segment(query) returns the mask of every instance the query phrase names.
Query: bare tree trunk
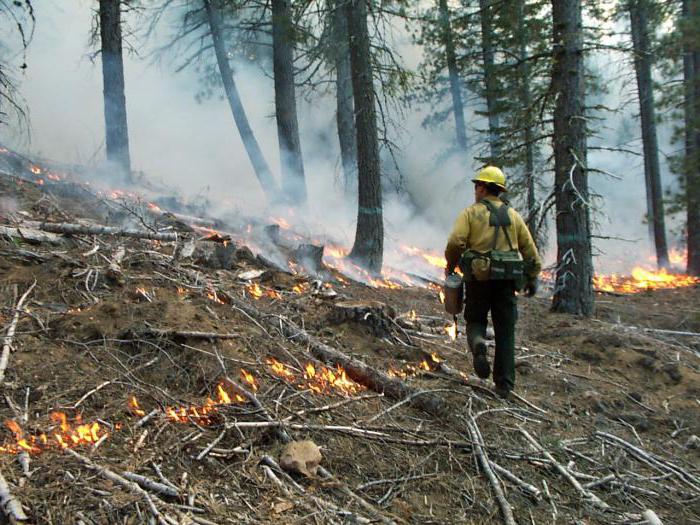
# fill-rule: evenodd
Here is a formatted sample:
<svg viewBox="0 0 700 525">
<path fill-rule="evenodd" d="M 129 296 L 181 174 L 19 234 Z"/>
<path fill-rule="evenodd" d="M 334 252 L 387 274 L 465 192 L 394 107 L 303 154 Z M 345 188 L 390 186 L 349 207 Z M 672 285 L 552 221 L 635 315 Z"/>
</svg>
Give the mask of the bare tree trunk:
<svg viewBox="0 0 700 525">
<path fill-rule="evenodd" d="M 479 0 L 481 27 L 481 31 L 483 66 L 484 83 L 489 129 L 489 137 L 490 153 L 489 164 L 500 164 L 499 118 L 497 105 L 498 95 L 498 84 L 494 67 L 494 55 L 492 35 L 493 35 L 492 4 L 492 0 Z"/>
<path fill-rule="evenodd" d="M 279 191 L 270 170 L 248 121 L 234 78 L 223 37 L 222 22 L 219 7 L 213 4 L 216 0 L 202 0 L 205 10 L 214 45 L 218 65 L 224 87 L 233 117 L 246 150 L 256 175 L 265 193 L 270 200 L 277 201 L 279 197 Z"/>
<path fill-rule="evenodd" d="M 687 239 L 687 273 L 693 275 L 700 275 L 700 47 L 698 43 L 700 36 L 700 31 L 697 26 L 697 22 L 700 18 L 700 0 L 683 0 L 683 18 L 685 22 L 685 30 L 689 33 L 684 36 L 685 47 L 684 53 L 685 113 L 686 147 L 684 169 L 686 176 Z"/>
<path fill-rule="evenodd" d="M 594 299 L 592 281 L 593 268 L 592 264 L 589 199 L 586 165 L 587 157 L 586 130 L 584 111 L 585 98 L 584 75 L 582 13 L 581 0 L 552 0 L 554 60 L 552 75 L 552 89 L 556 104 L 554 112 L 554 144 L 557 245 L 557 265 L 555 289 L 552 306 L 552 311 L 588 315 L 592 314 Z"/>
<path fill-rule="evenodd" d="M 292 205 L 300 205 L 306 202 L 307 195 L 303 162 L 300 143 L 295 91 L 293 54 L 294 44 L 294 30 L 292 21 L 290 0 L 272 0 L 273 71 L 274 75 L 276 119 L 277 123 L 282 180 L 282 187 L 285 197 Z"/>
<path fill-rule="evenodd" d="M 518 54 L 520 59 L 519 72 L 519 98 L 524 114 L 523 139 L 525 146 L 525 159 L 524 174 L 527 191 L 527 225 L 533 237 L 537 242 L 538 211 L 536 201 L 536 183 L 534 169 L 534 145 L 533 128 L 530 124 L 532 120 L 532 97 L 530 86 L 531 81 L 529 63 L 527 59 L 529 35 L 525 24 L 524 0 L 517 0 L 517 8 Z"/>
<path fill-rule="evenodd" d="M 103 82 L 104 108 L 106 139 L 106 159 L 117 168 L 123 176 L 130 177 L 131 169 L 125 93 L 125 86 L 123 62 L 121 17 L 120 0 L 100 0 L 99 9 Z"/>
<path fill-rule="evenodd" d="M 447 4 L 447 0 L 438 0 L 439 11 L 443 42 L 445 49 L 446 62 L 448 71 L 453 110 L 456 128 L 456 136 L 458 145 L 463 152 L 467 150 L 467 139 L 462 96 L 454 42 L 451 25 L 449 9 Z"/>
<path fill-rule="evenodd" d="M 356 112 L 356 133 L 358 160 L 358 215 L 355 240 L 349 257 L 371 272 L 377 274 L 381 272 L 383 256 L 383 218 L 380 164 L 373 79 L 367 16 L 367 0 L 348 0 L 347 7 L 349 47 L 351 51 L 351 61 L 354 101 Z"/>
<path fill-rule="evenodd" d="M 649 40 L 649 30 L 648 23 L 649 7 L 648 0 L 630 0 L 628 4 L 634 53 L 634 63 L 637 82 L 643 143 L 644 165 L 647 199 L 647 214 L 655 247 L 658 267 L 665 268 L 669 266 L 669 262 L 665 228 L 665 223 L 656 128 L 654 95 L 651 72 L 652 67 Z"/>
<path fill-rule="evenodd" d="M 347 12 L 344 4 L 346 0 L 338 0 L 332 3 L 332 27 L 334 60 L 336 72 L 336 120 L 346 194 L 355 194 L 357 187 L 357 149 L 355 123 L 350 50 L 348 45 Z"/>
</svg>

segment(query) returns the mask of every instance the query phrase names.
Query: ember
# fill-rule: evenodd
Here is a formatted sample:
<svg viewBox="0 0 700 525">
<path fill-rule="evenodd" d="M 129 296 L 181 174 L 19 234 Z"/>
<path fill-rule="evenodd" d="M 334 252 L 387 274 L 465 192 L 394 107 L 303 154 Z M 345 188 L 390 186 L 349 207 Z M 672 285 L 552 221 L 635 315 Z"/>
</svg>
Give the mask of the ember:
<svg viewBox="0 0 700 525">
<path fill-rule="evenodd" d="M 391 377 L 397 377 L 403 379 L 405 379 L 419 375 L 427 371 L 432 371 L 435 367 L 435 365 L 439 364 L 442 360 L 434 351 L 431 355 L 430 360 L 424 359 L 418 365 L 407 364 L 401 369 L 391 367 L 386 373 Z"/>
<path fill-rule="evenodd" d="M 14 433 L 15 443 L 6 443 L 0 447 L 0 453 L 15 454 L 22 452 L 27 452 L 35 454 L 48 450 L 57 450 L 82 446 L 96 443 L 108 435 L 97 422 L 87 423 L 82 423 L 80 415 L 76 416 L 72 425 L 68 420 L 67 416 L 61 412 L 51 412 L 50 417 L 51 421 L 59 426 L 46 433 L 26 436 L 23 430 L 15 420 L 6 420 L 5 425 Z"/>
<path fill-rule="evenodd" d="M 446 327 L 445 326 L 445 330 L 449 336 L 452 341 L 455 341 L 457 338 L 457 326 L 456 322 L 454 322 Z"/>
</svg>

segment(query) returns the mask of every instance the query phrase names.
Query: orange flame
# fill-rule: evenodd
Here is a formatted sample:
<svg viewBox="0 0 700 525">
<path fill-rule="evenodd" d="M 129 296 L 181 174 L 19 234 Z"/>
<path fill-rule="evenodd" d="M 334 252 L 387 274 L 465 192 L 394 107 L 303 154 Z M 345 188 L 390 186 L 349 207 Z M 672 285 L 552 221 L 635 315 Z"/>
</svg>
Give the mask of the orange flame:
<svg viewBox="0 0 700 525">
<path fill-rule="evenodd" d="M 147 413 L 142 409 L 141 409 L 137 400 L 135 396 L 134 397 L 133 395 L 129 397 L 128 403 L 129 409 L 137 416 L 142 417 Z"/>
<path fill-rule="evenodd" d="M 256 382 L 255 377 L 250 373 L 244 369 L 241 369 L 240 372 L 243 381 L 250 385 L 251 389 L 255 392 L 258 390 L 258 386 Z"/>
<path fill-rule="evenodd" d="M 0 446 L 0 453 L 15 454 L 25 451 L 31 453 L 39 453 L 46 450 L 70 448 L 97 443 L 101 439 L 109 434 L 96 422 L 88 423 L 82 423 L 80 415 L 76 416 L 73 423 L 69 422 L 66 414 L 59 412 L 52 412 L 49 417 L 53 423 L 59 427 L 46 433 L 26 436 L 18 423 L 13 420 L 6 421 L 5 425 L 14 434 L 15 442 L 5 444 Z"/>
<path fill-rule="evenodd" d="M 324 367 L 320 367 L 318 370 L 314 364 L 309 362 L 304 367 L 304 371 L 298 374 L 294 372 L 290 366 L 280 362 L 273 358 L 267 358 L 266 362 L 271 372 L 275 375 L 285 380 L 290 383 L 295 384 L 298 388 L 307 389 L 319 394 L 340 393 L 346 395 L 355 394 L 365 389 L 364 387 L 348 378 L 345 370 L 338 365 L 335 370 Z"/>
<path fill-rule="evenodd" d="M 694 286 L 700 284 L 700 278 L 683 274 L 676 274 L 670 273 L 665 269 L 654 271 L 646 270 L 640 267 L 635 267 L 632 271 L 631 276 L 605 275 L 596 275 L 593 280 L 595 289 L 599 291 L 605 291 L 631 294 L 649 290 L 677 288 Z"/>
<path fill-rule="evenodd" d="M 254 283 L 248 286 L 247 285 L 247 290 L 250 295 L 257 300 L 261 298 L 263 294 L 263 292 L 258 283 Z"/>
<path fill-rule="evenodd" d="M 42 169 L 38 166 L 34 165 L 30 165 L 30 170 L 33 174 L 38 175 L 42 173 Z"/>
<path fill-rule="evenodd" d="M 246 403 L 247 399 L 243 396 L 237 393 L 231 394 L 226 391 L 223 384 L 218 384 L 216 388 L 216 399 L 207 398 L 202 405 L 181 406 L 177 407 L 171 406 L 167 406 L 164 410 L 165 416 L 169 421 L 179 423 L 189 423 L 193 422 L 199 425 L 208 425 L 214 423 L 216 419 L 216 414 L 221 406 L 237 403 Z M 244 372 L 250 376 L 251 385 L 255 385 L 254 391 L 258 389 L 254 377 L 241 369 L 241 375 L 245 378 Z"/>
</svg>

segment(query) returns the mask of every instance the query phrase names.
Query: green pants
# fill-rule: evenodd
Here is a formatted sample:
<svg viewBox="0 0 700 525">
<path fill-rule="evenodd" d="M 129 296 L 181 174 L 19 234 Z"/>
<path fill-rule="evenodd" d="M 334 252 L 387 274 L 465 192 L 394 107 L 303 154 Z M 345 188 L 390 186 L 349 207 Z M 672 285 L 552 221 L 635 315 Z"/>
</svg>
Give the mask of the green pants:
<svg viewBox="0 0 700 525">
<path fill-rule="evenodd" d="M 493 379 L 496 384 L 510 390 L 514 387 L 515 379 L 515 327 L 517 319 L 517 306 L 514 282 L 509 280 L 493 280 L 489 281 L 473 281 L 466 283 L 465 310 L 464 314 L 467 326 L 467 336 L 470 349 L 473 349 L 473 341 L 476 336 L 485 337 L 487 325 L 487 315 L 490 310 L 495 334 L 495 358 L 493 366 Z"/>
</svg>

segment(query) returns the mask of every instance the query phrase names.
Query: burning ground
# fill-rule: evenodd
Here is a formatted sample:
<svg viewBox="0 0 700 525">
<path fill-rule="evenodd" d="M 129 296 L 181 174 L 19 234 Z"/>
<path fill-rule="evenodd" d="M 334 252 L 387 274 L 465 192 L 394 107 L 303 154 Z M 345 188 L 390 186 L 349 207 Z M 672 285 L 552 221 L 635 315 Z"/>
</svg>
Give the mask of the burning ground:
<svg viewBox="0 0 700 525">
<path fill-rule="evenodd" d="M 616 289 L 598 296 L 596 316 L 588 320 L 548 313 L 548 299 L 520 300 L 517 398 L 504 402 L 492 395 L 489 384 L 473 378 L 462 332 L 453 342 L 444 330 L 450 324 L 426 275 L 409 277 L 425 287 L 405 287 L 397 280 L 362 284 L 352 271 L 316 267 L 313 278 L 302 270 L 315 255 L 298 248 L 290 231 L 269 244 L 252 229 L 276 237 L 264 224 L 206 224 L 186 219 L 190 209 L 167 215 L 165 202 L 139 205 L 120 196 L 66 190 L 55 181 L 32 181 L 0 176 L 6 227 L 0 247 L 3 293 L 2 314 L 9 360 L 3 379 L 5 429 L 0 438 L 0 471 L 14 500 L 34 523 L 369 523 L 501 523 L 510 511 L 517 523 L 632 523 L 651 509 L 666 523 L 689 523 L 699 519 L 700 474 L 698 470 L 700 390 L 700 290 L 694 285 L 627 295 Z M 98 234 L 57 235 L 35 227 L 43 222 L 147 231 L 154 236 L 178 232 L 177 241 Z M 321 447 L 320 467 L 280 468 L 288 441 L 311 440 Z M 281 265 L 285 258 L 298 267 L 296 275 Z"/>
</svg>

